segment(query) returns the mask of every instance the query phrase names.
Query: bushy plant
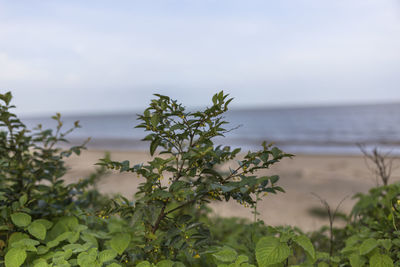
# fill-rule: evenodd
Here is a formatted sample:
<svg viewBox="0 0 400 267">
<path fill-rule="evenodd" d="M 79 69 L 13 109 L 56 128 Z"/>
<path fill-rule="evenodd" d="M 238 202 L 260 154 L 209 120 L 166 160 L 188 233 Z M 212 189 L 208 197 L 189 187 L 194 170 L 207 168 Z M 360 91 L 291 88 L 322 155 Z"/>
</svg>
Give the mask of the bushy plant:
<svg viewBox="0 0 400 267">
<path fill-rule="evenodd" d="M 97 191 L 89 188 L 106 172 L 105 168 L 100 168 L 89 177 L 72 184 L 65 184 L 62 178 L 67 170 L 64 159 L 74 153 L 79 155 L 84 145 L 63 149 L 57 146 L 59 142 L 67 142 L 66 135 L 75 129 L 80 127 L 77 121 L 71 129 L 62 132 L 63 123 L 59 114 L 53 117 L 57 124 L 56 130 L 42 129 L 40 125 L 32 133 L 10 110 L 15 107 L 11 104 L 12 97 L 11 93 L 0 94 L 0 163 L 0 264 L 10 267 L 27 266 L 102 266 L 104 262 L 117 264 L 115 259 L 122 260 L 117 254 L 121 252 L 120 239 L 121 231 L 126 232 L 123 221 L 114 220 L 105 223 L 103 218 L 94 216 L 99 206 L 106 201 L 105 197 L 99 195 Z"/>
<path fill-rule="evenodd" d="M 285 158 L 293 156 L 263 142 L 261 151 L 241 154 L 238 148 L 215 146 L 214 138 L 225 134 L 231 130 L 226 128 L 223 115 L 232 99 L 221 92 L 213 96 L 211 106 L 201 111 L 187 111 L 184 106 L 166 96 L 158 95 L 139 118 L 139 127 L 150 133 L 143 139 L 150 142 L 150 154 L 154 157 L 147 163 L 132 165 L 127 161 L 117 162 L 107 156 L 98 163 L 99 167 L 96 172 L 76 183 L 66 184 L 63 177 L 67 171 L 64 160 L 74 153 L 79 155 L 85 144 L 65 149 L 57 144 L 67 142 L 66 137 L 73 130 L 80 127 L 77 121 L 70 130 L 62 131 L 63 123 L 59 114 L 53 117 L 57 124 L 56 130 L 37 128 L 30 132 L 12 111 L 11 93 L 0 94 L 0 264 L 8 267 L 31 266 L 37 267 L 52 266 L 105 266 L 114 267 L 123 266 L 160 267 L 199 266 L 237 267 L 268 266 L 400 266 L 400 184 L 392 184 L 374 188 L 367 194 L 356 194 L 357 201 L 345 228 L 330 228 L 330 235 L 326 233 L 326 227 L 314 233 L 304 234 L 300 229 L 288 227 L 271 227 L 256 219 L 258 213 L 257 204 L 263 194 L 284 191 L 277 184 L 279 176 L 257 176 L 257 171 L 265 169 Z M 132 179 L 143 179 L 133 200 L 121 197 L 110 198 L 99 193 L 94 186 L 108 169 L 116 169 L 122 172 L 132 172 Z M 213 201 L 226 201 L 233 200 L 252 209 L 255 216 L 254 223 L 243 219 L 210 217 L 207 204 Z"/>
<path fill-rule="evenodd" d="M 157 95 L 143 114 L 138 116 L 140 123 L 137 127 L 142 128 L 151 133 L 143 139 L 150 142 L 150 153 L 153 157 L 158 150 L 157 155 L 147 164 L 132 165 L 127 161 L 117 162 L 105 158 L 98 164 L 124 172 L 131 172 L 137 174 L 144 181 L 140 185 L 133 203 L 119 203 L 115 201 L 115 205 L 108 210 L 109 213 L 118 213 L 125 217 L 132 217 L 134 224 L 143 226 L 143 247 L 141 253 L 137 257 L 156 262 L 166 258 L 180 259 L 185 262 L 193 264 L 192 259 L 207 250 L 209 246 L 213 244 L 209 234 L 209 230 L 197 219 L 200 215 L 190 211 L 200 209 L 206 203 L 211 201 L 234 200 L 245 206 L 253 206 L 256 202 L 256 195 L 260 193 L 283 191 L 282 187 L 276 186 L 279 176 L 255 176 L 256 171 L 267 168 L 284 158 L 292 156 L 271 145 L 264 143 L 260 151 L 247 153 L 242 160 L 237 160 L 237 166 L 228 170 L 221 169 L 222 165 L 235 159 L 240 151 L 239 147 L 233 150 L 228 146 L 215 146 L 213 140 L 216 136 L 222 136 L 229 131 L 223 127 L 227 122 L 223 120 L 222 114 L 228 110 L 228 105 L 232 100 L 221 92 L 212 97 L 212 105 L 202 111 L 191 112 L 186 110 L 184 106 L 166 96 Z"/>
</svg>

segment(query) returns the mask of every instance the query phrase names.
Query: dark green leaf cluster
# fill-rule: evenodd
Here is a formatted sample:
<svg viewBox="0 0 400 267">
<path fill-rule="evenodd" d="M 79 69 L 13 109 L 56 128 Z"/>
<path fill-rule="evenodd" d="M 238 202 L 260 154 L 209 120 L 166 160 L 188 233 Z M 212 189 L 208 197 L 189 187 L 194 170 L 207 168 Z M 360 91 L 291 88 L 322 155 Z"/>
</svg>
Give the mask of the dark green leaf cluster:
<svg viewBox="0 0 400 267">
<path fill-rule="evenodd" d="M 92 187 L 107 170 L 101 167 L 89 177 L 76 183 L 66 185 L 62 179 L 67 170 L 64 159 L 74 153 L 79 155 L 85 144 L 62 150 L 57 143 L 67 143 L 66 136 L 75 129 L 80 127 L 77 121 L 72 128 L 66 131 L 62 131 L 62 123 L 60 114 L 56 114 L 53 118 L 57 124 L 56 130 L 44 129 L 39 125 L 32 133 L 10 110 L 15 107 L 10 105 L 12 97 L 10 92 L 0 95 L 0 250 L 0 264 L 7 267 L 30 266 L 102 266 L 106 263 L 110 266 L 120 266 L 117 262 L 123 262 L 126 256 L 120 254 L 129 246 L 129 241 L 119 245 L 125 238 L 130 238 L 131 234 L 123 221 L 112 219 L 106 225 L 104 216 L 97 217 L 95 213 L 99 206 L 107 200 L 96 191 Z M 119 238 L 123 232 L 124 239 Z"/>
<path fill-rule="evenodd" d="M 143 139 L 150 142 L 150 153 L 153 157 L 158 150 L 157 155 L 147 164 L 139 164 L 132 166 L 128 161 L 116 162 L 104 158 L 99 164 L 123 172 L 133 172 L 145 181 L 139 186 L 134 203 L 130 206 L 117 204 L 108 212 L 118 212 L 128 217 L 130 207 L 132 217 L 144 224 L 146 231 L 147 245 L 144 249 L 145 255 L 156 250 L 163 253 L 154 253 L 155 260 L 167 257 L 171 250 L 174 255 L 187 247 L 191 248 L 192 255 L 196 255 L 204 246 L 210 244 L 208 232 L 187 210 L 197 209 L 204 204 L 214 200 L 219 201 L 233 199 L 246 206 L 253 206 L 256 202 L 257 194 L 271 192 L 283 191 L 282 187 L 276 186 L 279 176 L 257 176 L 256 171 L 267 168 L 284 158 L 293 156 L 283 152 L 276 147 L 263 143 L 262 150 L 255 152 L 248 152 L 241 160 L 237 161 L 237 166 L 225 171 L 222 166 L 236 158 L 241 149 L 214 145 L 214 138 L 225 134 L 230 131 L 226 129 L 224 125 L 228 124 L 221 115 L 228 110 L 228 104 L 232 101 L 225 93 L 221 92 L 212 97 L 212 105 L 201 111 L 190 112 L 176 101 L 162 95 L 154 95 L 158 98 L 151 101 L 150 106 L 138 118 L 141 123 L 137 127 L 142 128 L 150 133 Z"/>
<path fill-rule="evenodd" d="M 15 107 L 10 105 L 11 97 L 11 92 L 0 96 L 4 103 L 0 105 L 0 176 L 1 180 L 0 187 L 0 194 L 2 198 L 2 206 L 11 206 L 19 201 L 21 197 L 28 199 L 27 206 L 35 206 L 34 212 L 41 214 L 53 215 L 61 212 L 64 213 L 72 202 L 71 194 L 72 187 L 58 186 L 63 182 L 61 178 L 64 176 L 67 170 L 63 159 L 74 153 L 79 155 L 84 145 L 72 147 L 66 150 L 61 149 L 54 146 L 59 142 L 66 142 L 65 136 L 75 129 L 80 127 L 77 121 L 72 128 L 63 132 L 62 129 L 63 124 L 59 114 L 52 117 L 57 123 L 57 127 L 55 133 L 50 129 L 43 130 L 40 125 L 31 133 L 19 119 L 10 110 Z"/>
</svg>

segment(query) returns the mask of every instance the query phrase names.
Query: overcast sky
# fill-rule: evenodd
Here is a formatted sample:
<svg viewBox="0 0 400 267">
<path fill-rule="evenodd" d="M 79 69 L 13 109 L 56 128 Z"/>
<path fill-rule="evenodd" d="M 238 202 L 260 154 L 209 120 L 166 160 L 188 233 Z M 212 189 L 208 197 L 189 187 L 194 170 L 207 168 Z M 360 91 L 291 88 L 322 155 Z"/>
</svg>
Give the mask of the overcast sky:
<svg viewBox="0 0 400 267">
<path fill-rule="evenodd" d="M 115 112 L 141 109 L 146 106 L 153 93 L 167 94 L 191 106 L 208 104 L 212 94 L 222 89 L 235 97 L 234 107 L 343 104 L 353 103 L 400 102 L 400 0 L 270 0 L 211 0 L 73 1 L 69 0 L 13 1 L 0 1 L 0 91 L 13 91 L 19 112 L 25 114 L 44 114 L 59 111 L 64 113 Z"/>
</svg>

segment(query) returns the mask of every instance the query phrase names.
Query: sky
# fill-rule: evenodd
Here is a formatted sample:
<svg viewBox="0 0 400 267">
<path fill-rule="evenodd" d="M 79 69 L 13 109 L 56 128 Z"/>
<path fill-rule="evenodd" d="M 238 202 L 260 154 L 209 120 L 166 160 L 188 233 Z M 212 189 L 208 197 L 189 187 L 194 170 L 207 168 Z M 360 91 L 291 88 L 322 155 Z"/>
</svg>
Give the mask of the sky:
<svg viewBox="0 0 400 267">
<path fill-rule="evenodd" d="M 233 107 L 263 107 L 400 102 L 400 0 L 224 0 L 78 1 L 74 0 L 8 1 L 0 0 L 0 92 L 12 91 L 19 113 L 30 115 L 60 112 L 65 114 L 121 112 L 144 109 L 155 92 L 168 95 L 188 106 L 200 106 L 209 104 L 213 93 L 223 90 L 234 97 Z"/>
</svg>

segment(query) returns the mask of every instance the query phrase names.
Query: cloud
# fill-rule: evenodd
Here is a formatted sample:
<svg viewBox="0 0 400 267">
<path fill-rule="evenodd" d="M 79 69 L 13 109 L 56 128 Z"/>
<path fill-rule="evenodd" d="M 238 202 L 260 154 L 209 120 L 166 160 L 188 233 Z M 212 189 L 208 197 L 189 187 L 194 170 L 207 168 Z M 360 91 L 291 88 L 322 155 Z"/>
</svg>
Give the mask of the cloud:
<svg viewBox="0 0 400 267">
<path fill-rule="evenodd" d="M 318 0 L 286 1 L 255 1 L 250 2 L 236 1 L 178 1 L 122 1 L 117 5 L 104 1 L 89 2 L 71 1 L 66 2 L 42 1 L 37 12 L 30 12 L 34 4 L 27 2 L 20 4 L 0 3 L 0 86 L 12 88 L 20 92 L 18 97 L 25 97 L 24 90 L 35 91 L 36 95 L 44 95 L 57 106 L 67 110 L 95 108 L 114 109 L 128 109 L 133 105 L 144 105 L 140 98 L 157 90 L 167 94 L 174 94 L 190 104 L 208 103 L 209 95 L 216 90 L 225 89 L 237 97 L 237 103 L 244 105 L 282 104 L 314 102 L 369 101 L 387 99 L 400 99 L 397 87 L 400 81 L 396 72 L 400 67 L 400 24 L 399 9 L 393 8 L 395 1 L 322 1 Z M 72 100 L 78 95 L 94 104 L 73 104 L 64 100 Z M 64 102 L 57 98 L 55 92 L 62 92 Z M 109 93 L 124 99 L 109 98 Z M 385 97 L 378 94 L 383 90 L 388 93 Z M 42 108 L 48 110 L 50 106 L 44 104 Z"/>
<path fill-rule="evenodd" d="M 18 82 L 25 81 L 29 82 L 34 81 L 39 81 L 48 78 L 48 73 L 42 69 L 39 68 L 33 64 L 27 61 L 19 59 L 11 58 L 5 53 L 0 53 L 0 81 L 4 83 L 13 82 Z"/>
</svg>

